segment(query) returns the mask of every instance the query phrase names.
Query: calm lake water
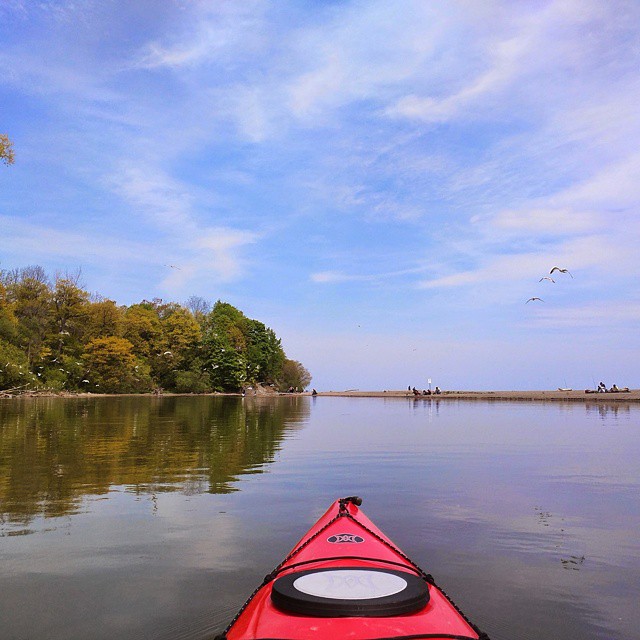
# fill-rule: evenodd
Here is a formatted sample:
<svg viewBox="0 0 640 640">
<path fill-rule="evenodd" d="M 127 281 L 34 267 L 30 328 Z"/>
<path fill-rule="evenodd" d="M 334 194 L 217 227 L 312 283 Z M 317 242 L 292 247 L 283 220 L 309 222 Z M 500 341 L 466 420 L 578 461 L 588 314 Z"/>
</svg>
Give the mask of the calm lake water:
<svg viewBox="0 0 640 640">
<path fill-rule="evenodd" d="M 272 399 L 216 397 L 126 398 L 0 400 L 0 637 L 4 640 L 113 639 L 204 640 L 222 629 L 258 583 L 338 496 L 362 495 L 364 512 L 452 596 L 463 611 L 495 640 L 637 640 L 640 630 L 640 406 L 623 403 L 602 404 L 286 397 Z"/>
</svg>

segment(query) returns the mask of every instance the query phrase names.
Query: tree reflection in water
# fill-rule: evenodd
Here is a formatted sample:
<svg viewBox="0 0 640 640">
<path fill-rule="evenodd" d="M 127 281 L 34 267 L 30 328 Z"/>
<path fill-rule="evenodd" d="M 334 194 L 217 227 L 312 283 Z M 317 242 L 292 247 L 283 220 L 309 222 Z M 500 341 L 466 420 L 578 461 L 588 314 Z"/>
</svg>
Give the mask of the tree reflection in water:
<svg viewBox="0 0 640 640">
<path fill-rule="evenodd" d="M 158 397 L 49 398 L 0 400 L 0 522 L 26 525 L 37 516 L 54 517 L 76 513 L 81 507 L 83 496 L 106 494 L 114 485 L 134 493 L 152 494 L 173 491 L 187 493 L 227 493 L 235 490 L 234 483 L 242 474 L 261 473 L 264 465 L 272 461 L 287 431 L 302 427 L 308 419 L 309 405 L 306 398 Z"/>
</svg>

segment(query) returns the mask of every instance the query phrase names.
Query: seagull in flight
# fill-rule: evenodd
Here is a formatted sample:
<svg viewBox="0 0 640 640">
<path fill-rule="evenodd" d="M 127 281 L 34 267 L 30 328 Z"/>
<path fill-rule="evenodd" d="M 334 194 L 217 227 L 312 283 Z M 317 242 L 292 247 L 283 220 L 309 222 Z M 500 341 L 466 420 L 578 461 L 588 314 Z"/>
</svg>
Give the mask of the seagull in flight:
<svg viewBox="0 0 640 640">
<path fill-rule="evenodd" d="M 555 280 L 552 278 L 548 276 L 546 276 L 541 278 L 540 278 L 539 282 L 541 282 L 545 280 L 549 281 L 553 283 L 555 283 Z"/>
<path fill-rule="evenodd" d="M 532 301 L 539 301 L 543 302 L 545 301 L 538 297 L 532 297 L 527 300 L 525 304 L 528 303 Z"/>
<path fill-rule="evenodd" d="M 555 266 L 549 271 L 550 275 L 554 273 L 554 271 L 558 271 L 561 273 L 567 273 L 573 278 L 572 274 L 565 268 L 561 268 L 557 266 Z"/>
<path fill-rule="evenodd" d="M 163 265 L 165 266 L 174 269 L 181 270 L 181 268 L 175 265 L 167 264 L 169 265 Z"/>
</svg>

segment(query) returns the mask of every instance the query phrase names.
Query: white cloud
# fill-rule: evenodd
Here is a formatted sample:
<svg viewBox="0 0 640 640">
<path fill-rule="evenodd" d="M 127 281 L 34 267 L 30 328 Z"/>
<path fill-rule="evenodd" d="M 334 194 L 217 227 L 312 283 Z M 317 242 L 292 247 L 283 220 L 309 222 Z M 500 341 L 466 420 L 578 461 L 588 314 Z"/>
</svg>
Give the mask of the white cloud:
<svg viewBox="0 0 640 640">
<path fill-rule="evenodd" d="M 3 253 L 11 255 L 26 255 L 31 262 L 37 262 L 51 257 L 72 264 L 89 261 L 99 261 L 120 262 L 127 264 L 146 262 L 148 253 L 146 244 L 113 235 L 111 237 L 103 235 L 97 237 L 93 229 L 77 230 L 59 226 L 55 228 L 5 215 L 0 215 L 0 227 L 2 231 Z"/>
<path fill-rule="evenodd" d="M 424 289 L 432 289 L 456 287 L 474 287 L 487 284 L 493 292 L 506 289 L 513 291 L 513 284 L 534 283 L 554 266 L 566 267 L 574 276 L 580 272 L 579 283 L 581 287 L 603 286 L 607 283 L 617 284 L 636 278 L 640 269 L 640 260 L 636 248 L 637 236 L 627 238 L 624 226 L 609 233 L 593 234 L 559 240 L 551 244 L 544 244 L 534 251 L 497 255 L 493 252 L 477 252 L 472 268 L 420 281 L 418 287 Z M 524 296 L 531 289 L 521 289 Z M 440 269 L 446 268 L 446 263 L 442 263 Z"/>
<path fill-rule="evenodd" d="M 541 197 L 523 198 L 513 207 L 471 216 L 469 226 L 464 229 L 464 240 L 448 238 L 447 245 L 440 253 L 442 276 L 420 282 L 419 287 L 428 289 L 470 286 L 484 283 L 498 289 L 507 283 L 533 278 L 555 263 L 566 266 L 574 273 L 580 271 L 591 286 L 613 285 L 613 289 L 640 276 L 640 255 L 636 249 L 640 234 L 640 220 L 637 214 L 640 198 L 636 176 L 640 174 L 640 156 L 620 148 L 614 161 L 578 167 L 570 183 Z M 460 252 L 466 253 L 467 262 L 473 263 L 471 268 L 447 274 L 447 263 L 459 259 Z"/>
<path fill-rule="evenodd" d="M 252 142 L 257 143 L 264 141 L 269 136 L 271 129 L 268 114 L 260 88 L 241 88 L 236 95 L 237 105 L 235 109 L 236 119 L 241 135 Z"/>
<path fill-rule="evenodd" d="M 638 16 L 637 10 L 629 4 L 619 5 L 617 11 L 613 6 L 595 2 L 552 2 L 545 5 L 489 4 L 484 6 L 484 15 L 470 12 L 460 19 L 467 22 L 467 38 L 460 47 L 450 49 L 444 63 L 448 65 L 449 80 L 441 83 L 418 82 L 418 87 L 393 102 L 385 111 L 388 116 L 414 119 L 425 122 L 441 123 L 460 118 L 493 120 L 505 116 L 533 120 L 565 110 L 574 100 L 594 96 L 598 90 L 592 82 L 591 73 L 602 78 L 604 85 L 614 83 L 614 79 L 602 75 L 603 59 L 610 55 L 612 48 L 622 50 L 629 45 L 624 42 L 624 33 Z M 627 71 L 630 79 L 635 76 L 630 65 Z M 599 97 L 605 99 L 608 92 L 604 90 Z M 597 31 L 601 37 L 593 37 Z"/>
<path fill-rule="evenodd" d="M 109 104 L 111 108 L 120 101 L 120 93 L 104 85 L 105 70 L 103 69 L 99 77 L 92 76 L 91 71 L 78 65 L 74 65 L 67 61 L 58 59 L 54 56 L 44 64 L 41 57 L 31 50 L 17 52 L 0 52 L 0 70 L 3 78 L 2 82 L 34 95 L 45 96 L 54 96 L 58 99 L 75 98 L 75 109 L 91 104 Z"/>
<path fill-rule="evenodd" d="M 231 229 L 220 227 L 216 228 L 206 227 L 198 239 L 194 243 L 196 247 L 202 250 L 200 254 L 202 261 L 200 268 L 210 268 L 226 281 L 233 280 L 244 274 L 244 261 L 239 254 L 239 249 L 245 245 L 255 243 L 259 237 L 259 234 L 246 230 Z"/>
<path fill-rule="evenodd" d="M 340 90 L 345 82 L 347 74 L 337 54 L 331 54 L 321 69 L 304 74 L 296 79 L 291 89 L 291 100 L 290 105 L 293 112 L 298 115 L 307 115 L 317 103 L 328 96 L 335 96 Z"/>
<path fill-rule="evenodd" d="M 175 291 L 185 286 L 193 279 L 206 273 L 224 283 L 242 277 L 245 261 L 241 254 L 243 247 L 256 242 L 261 235 L 255 231 L 221 226 L 214 226 L 201 222 L 194 211 L 200 207 L 188 185 L 172 178 L 156 166 L 135 166 L 128 164 L 111 182 L 115 189 L 131 206 L 134 214 L 147 219 L 154 225 L 154 230 L 163 233 L 167 241 L 172 245 L 173 259 L 179 263 L 163 281 L 163 286 Z M 208 218 L 216 217 L 210 211 Z"/>
<path fill-rule="evenodd" d="M 332 110 L 354 102 L 373 98 L 376 102 L 395 91 L 397 86 L 424 72 L 424 65 L 446 36 L 447 28 L 451 26 L 451 14 L 456 12 L 456 8 L 437 10 L 422 2 L 407 2 L 400 12 L 395 5 L 385 2 L 348 5 L 343 12 L 328 14 L 328 21 L 318 26 L 298 32 L 291 45 L 295 57 L 301 61 L 287 82 L 288 104 L 294 116 L 302 119 L 315 118 Z"/>
<path fill-rule="evenodd" d="M 542 253 L 529 253 L 525 254 L 517 254 L 485 257 L 481 264 L 476 268 L 432 279 L 423 280 L 418 284 L 419 288 L 428 289 L 466 286 L 489 283 L 497 287 L 502 283 L 521 280 L 541 272 L 545 261 Z"/>
<path fill-rule="evenodd" d="M 575 206 L 581 206 L 598 207 L 605 211 L 621 208 L 636 207 L 640 204 L 640 190 L 638 186 L 638 177 L 640 173 L 640 153 L 636 152 L 628 156 L 600 167 L 593 175 L 569 187 L 552 199 L 561 203 L 569 203 Z"/>
<path fill-rule="evenodd" d="M 156 41 L 148 43 L 133 66 L 151 69 L 162 67 L 176 69 L 183 67 L 199 65 L 209 61 L 232 60 L 236 57 L 258 49 L 262 40 L 265 27 L 262 15 L 266 6 L 262 0 L 246 0 L 241 3 L 231 2 L 218 2 L 214 3 L 201 1 L 194 3 L 187 14 L 183 16 L 182 29 L 172 34 L 167 44 Z"/>
<path fill-rule="evenodd" d="M 421 266 L 407 268 L 385 272 L 379 272 L 363 274 L 349 274 L 341 271 L 333 270 L 312 273 L 309 280 L 318 283 L 363 282 L 378 283 L 395 278 L 403 278 L 409 275 L 423 273 L 429 267 Z"/>
<path fill-rule="evenodd" d="M 592 233 L 602 228 L 606 220 L 601 214 L 589 211 L 574 211 L 570 209 L 540 209 L 503 210 L 490 220 L 491 227 L 520 234 L 533 234 L 539 237 L 550 236 L 559 237 L 563 235 Z"/>
<path fill-rule="evenodd" d="M 634 300 L 612 302 L 595 302 L 563 307 L 553 307 L 547 306 L 538 309 L 536 316 L 529 324 L 541 327 L 564 327 L 568 328 L 605 327 L 612 330 L 620 325 L 636 326 L 640 320 L 640 301 Z"/>
<path fill-rule="evenodd" d="M 530 46 L 529 39 L 521 34 L 517 37 L 492 44 L 490 48 L 494 50 L 494 59 L 490 68 L 471 80 L 468 84 L 445 98 L 419 97 L 412 94 L 401 99 L 394 105 L 385 111 L 387 115 L 414 118 L 427 122 L 445 122 L 461 114 L 466 107 L 485 95 L 496 92 L 504 88 L 516 75 L 521 64 L 521 60 L 529 52 Z"/>
<path fill-rule="evenodd" d="M 155 224 L 165 228 L 175 230 L 179 233 L 190 232 L 195 232 L 195 225 L 189 210 L 193 205 L 193 199 L 186 185 L 180 183 L 165 172 L 154 166 L 142 166 L 127 162 L 109 181 L 117 193 L 124 197 L 133 207 L 134 212 L 142 214 Z"/>
<path fill-rule="evenodd" d="M 335 283 L 351 281 L 362 279 L 361 277 L 346 274 L 336 271 L 325 271 L 321 272 L 312 273 L 310 277 L 311 281 L 322 284 L 327 283 Z"/>
</svg>

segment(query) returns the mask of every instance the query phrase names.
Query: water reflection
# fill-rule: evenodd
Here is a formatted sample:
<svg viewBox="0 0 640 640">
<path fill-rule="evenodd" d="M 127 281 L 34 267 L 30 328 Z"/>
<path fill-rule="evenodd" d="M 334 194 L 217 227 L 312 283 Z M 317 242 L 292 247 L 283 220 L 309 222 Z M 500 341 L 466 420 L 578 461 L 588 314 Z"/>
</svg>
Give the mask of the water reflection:
<svg viewBox="0 0 640 640">
<path fill-rule="evenodd" d="M 155 399 L 129 397 L 123 398 L 69 399 L 48 398 L 0 401 L 0 523 L 25 526 L 37 516 L 56 517 L 76 513 L 81 507 L 83 497 L 92 494 L 106 494 L 113 485 L 123 486 L 125 491 L 155 495 L 160 492 L 180 491 L 186 494 L 227 493 L 234 490 L 233 482 L 242 474 L 261 472 L 263 465 L 272 461 L 287 431 L 302 426 L 308 417 L 309 404 L 301 398 L 289 398 L 276 402 L 254 398 L 210 397 L 172 397 Z M 24 528 L 4 532 L 15 534 L 31 532 Z"/>
<path fill-rule="evenodd" d="M 616 419 L 620 417 L 626 419 L 630 418 L 631 412 L 631 407 L 630 403 L 622 402 L 613 402 L 609 403 L 601 402 L 595 402 L 593 403 L 586 403 L 585 407 L 587 414 L 598 415 L 604 420 L 608 418 L 612 418 Z"/>
<path fill-rule="evenodd" d="M 186 398 L 107 398 L 96 400 L 0 401 L 0 510 L 6 521 L 0 524 L 0 616 L 3 638 L 208 640 L 226 624 L 264 576 L 337 495 L 363 495 L 366 513 L 412 558 L 433 574 L 468 615 L 495 640 L 528 640 L 534 637 L 570 640 L 635 640 L 640 623 L 637 605 L 640 576 L 640 429 L 640 404 L 474 401 L 350 398 Z"/>
</svg>

